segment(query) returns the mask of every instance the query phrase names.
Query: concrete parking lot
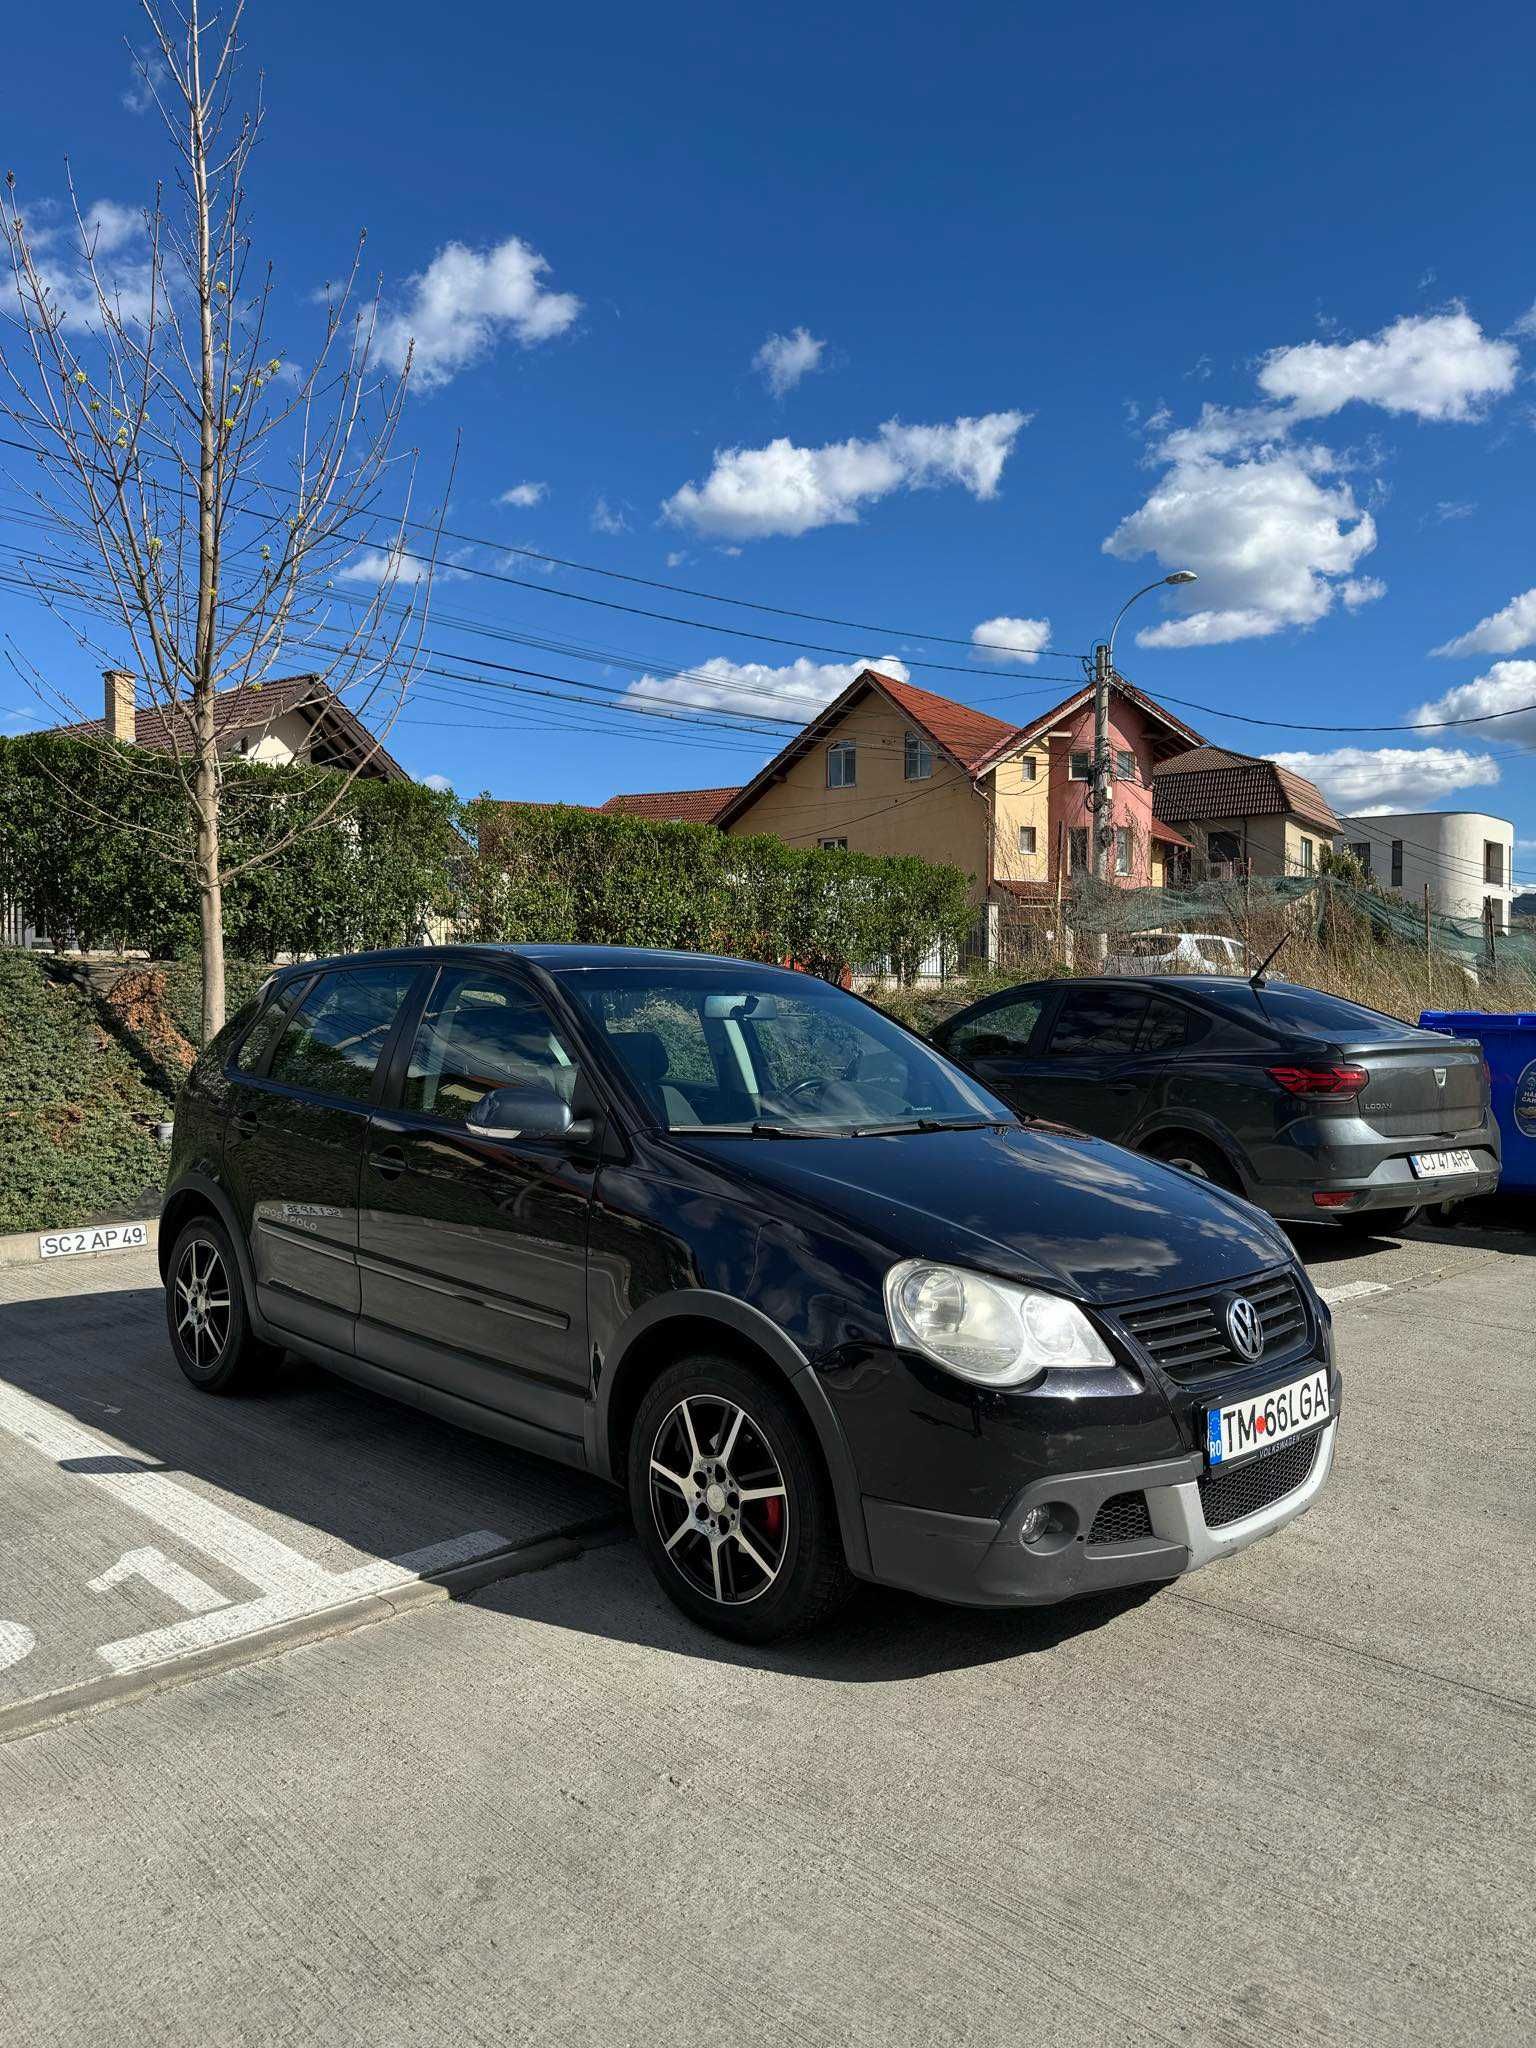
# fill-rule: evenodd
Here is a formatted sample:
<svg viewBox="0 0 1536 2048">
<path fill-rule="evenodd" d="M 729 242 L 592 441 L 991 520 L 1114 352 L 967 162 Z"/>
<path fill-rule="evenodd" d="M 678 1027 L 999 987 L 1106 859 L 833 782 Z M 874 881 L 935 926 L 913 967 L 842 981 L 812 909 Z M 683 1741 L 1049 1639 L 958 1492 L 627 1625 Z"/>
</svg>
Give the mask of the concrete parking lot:
<svg viewBox="0 0 1536 2048">
<path fill-rule="evenodd" d="M 842 2042 L 1528 2042 L 1534 2035 L 1532 1838 L 1536 1838 L 1536 1234 L 1428 1229 L 1354 1251 L 1319 1233 L 1302 1247 L 1335 1308 L 1349 1391 L 1333 1485 L 1313 1513 L 1275 1539 L 1167 1591 L 1030 1615 L 965 1614 L 870 1590 L 831 1632 L 774 1651 L 743 1652 L 692 1630 L 654 1588 L 606 1490 L 294 1366 L 266 1399 L 215 1403 L 188 1389 L 168 1358 L 150 1255 L 0 1271 L 0 2038 L 10 2043 Z"/>
</svg>

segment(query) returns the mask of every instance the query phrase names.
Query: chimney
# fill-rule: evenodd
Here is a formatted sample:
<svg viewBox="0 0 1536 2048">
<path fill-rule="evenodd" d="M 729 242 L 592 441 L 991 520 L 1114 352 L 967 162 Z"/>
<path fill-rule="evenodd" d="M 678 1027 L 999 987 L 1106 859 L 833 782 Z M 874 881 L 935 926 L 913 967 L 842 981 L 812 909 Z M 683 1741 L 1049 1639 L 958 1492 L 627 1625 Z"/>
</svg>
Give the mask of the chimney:
<svg viewBox="0 0 1536 2048">
<path fill-rule="evenodd" d="M 105 724 L 108 736 L 115 741 L 132 745 L 136 739 L 135 681 L 130 672 L 108 669 L 104 674 L 105 696 Z"/>
</svg>

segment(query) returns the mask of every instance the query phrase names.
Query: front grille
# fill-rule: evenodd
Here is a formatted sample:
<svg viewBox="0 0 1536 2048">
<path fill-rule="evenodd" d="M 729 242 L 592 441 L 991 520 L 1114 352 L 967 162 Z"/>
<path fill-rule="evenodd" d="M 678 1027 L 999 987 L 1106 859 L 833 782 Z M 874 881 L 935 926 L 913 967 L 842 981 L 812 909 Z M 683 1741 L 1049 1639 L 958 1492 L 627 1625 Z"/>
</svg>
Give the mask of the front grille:
<svg viewBox="0 0 1536 2048">
<path fill-rule="evenodd" d="M 1145 1495 L 1140 1491 L 1119 1494 L 1108 1498 L 1100 1505 L 1087 1539 L 1089 1546 L 1124 1543 L 1148 1537 L 1153 1534 Z"/>
<path fill-rule="evenodd" d="M 1179 1382 L 1195 1379 L 1215 1369 L 1246 1362 L 1233 1350 L 1225 1324 L 1226 1303 L 1236 1293 L 1247 1297 L 1257 1310 L 1265 1339 L 1261 1359 L 1297 1343 L 1307 1335 L 1307 1312 L 1294 1276 L 1282 1270 L 1231 1289 L 1130 1309 L 1120 1315 L 1126 1329 L 1166 1373 Z"/>
<path fill-rule="evenodd" d="M 1207 1528 L 1217 1528 L 1236 1522 L 1274 1503 L 1303 1485 L 1311 1475 L 1321 1442 L 1321 1430 L 1314 1430 L 1229 1471 L 1218 1468 L 1202 1477 L 1198 1483 Z"/>
</svg>

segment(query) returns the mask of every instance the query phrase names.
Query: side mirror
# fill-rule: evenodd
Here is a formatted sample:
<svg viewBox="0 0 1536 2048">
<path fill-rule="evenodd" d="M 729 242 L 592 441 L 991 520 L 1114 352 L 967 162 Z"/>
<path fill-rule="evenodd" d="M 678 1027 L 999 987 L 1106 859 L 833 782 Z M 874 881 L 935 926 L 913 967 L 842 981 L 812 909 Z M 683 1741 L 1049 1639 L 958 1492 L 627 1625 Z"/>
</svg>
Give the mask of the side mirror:
<svg viewBox="0 0 1536 2048">
<path fill-rule="evenodd" d="M 495 1089 L 482 1098 L 469 1113 L 466 1127 L 477 1135 L 511 1140 L 516 1139 L 571 1144 L 590 1142 L 596 1131 L 591 1117 L 574 1118 L 570 1105 L 553 1085 L 537 1080 L 526 1084 Z"/>
</svg>

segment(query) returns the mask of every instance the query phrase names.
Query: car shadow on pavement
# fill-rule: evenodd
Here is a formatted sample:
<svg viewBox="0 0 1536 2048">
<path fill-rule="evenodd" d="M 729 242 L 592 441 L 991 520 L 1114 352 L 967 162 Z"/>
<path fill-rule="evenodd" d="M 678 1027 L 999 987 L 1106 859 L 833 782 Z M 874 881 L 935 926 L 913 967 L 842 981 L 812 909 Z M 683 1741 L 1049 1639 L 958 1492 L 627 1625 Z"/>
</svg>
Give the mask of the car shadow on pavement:
<svg viewBox="0 0 1536 2048">
<path fill-rule="evenodd" d="M 734 1642 L 695 1625 L 662 1595 L 632 1538 L 587 1555 L 572 1567 L 493 1583 L 466 1597 L 499 1614 L 625 1644 L 732 1667 L 838 1684 L 888 1684 L 1040 1654 L 1091 1634 L 1156 1598 L 1157 1586 L 1126 1588 L 1053 1606 L 1010 1610 L 955 1607 L 881 1587 L 861 1585 L 847 1606 L 814 1632 L 766 1647 Z"/>
<path fill-rule="evenodd" d="M 269 1392 L 220 1400 L 187 1384 L 168 1351 L 158 1288 L 47 1297 L 0 1305 L 0 1381 L 70 1417 L 101 1443 L 100 1454 L 65 1460 L 54 1469 L 79 1478 L 153 1470 L 182 1481 L 312 1554 L 344 1545 L 369 1556 L 390 1557 L 482 1527 L 520 1544 L 576 1528 L 594 1532 L 597 1549 L 555 1568 L 492 1582 L 462 1596 L 501 1613 L 719 1662 L 838 1682 L 887 1682 L 1035 1653 L 1104 1626 L 1146 1599 L 1152 1589 L 1131 1589 L 1055 1608 L 1018 1611 L 965 1610 L 864 1586 L 841 1616 L 816 1635 L 766 1650 L 734 1644 L 693 1625 L 666 1601 L 628 1532 L 626 1504 L 613 1488 L 379 1396 L 289 1356 Z M 114 1508 L 113 1550 L 132 1542 L 137 1518 Z M 72 1511 L 83 1519 L 101 1512 L 100 1496 L 90 1487 Z M 34 1456 L 0 1431 L 0 1458 Z"/>
</svg>

